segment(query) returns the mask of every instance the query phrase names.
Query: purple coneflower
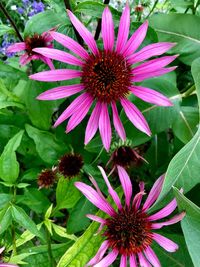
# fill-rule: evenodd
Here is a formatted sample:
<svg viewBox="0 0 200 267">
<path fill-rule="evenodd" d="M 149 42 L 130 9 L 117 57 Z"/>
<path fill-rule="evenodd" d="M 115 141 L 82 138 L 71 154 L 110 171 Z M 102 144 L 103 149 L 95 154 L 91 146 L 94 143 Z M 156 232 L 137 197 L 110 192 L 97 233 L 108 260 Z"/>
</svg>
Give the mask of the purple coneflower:
<svg viewBox="0 0 200 267">
<path fill-rule="evenodd" d="M 48 33 L 50 32 L 45 32 L 40 35 L 36 33 L 32 36 L 29 36 L 24 39 L 24 42 L 22 42 L 16 43 L 8 47 L 7 52 L 18 52 L 25 51 L 25 52 L 20 58 L 20 63 L 21 65 L 25 65 L 31 61 L 32 60 L 41 60 L 51 68 L 49 69 L 54 69 L 53 63 L 52 63 L 51 59 L 40 54 L 34 51 L 35 48 L 42 47 L 52 48 L 53 46 L 52 42 L 53 40 L 52 36 Z"/>
<path fill-rule="evenodd" d="M 110 147 L 112 133 L 108 109 L 111 105 L 113 116 L 113 124 L 119 136 L 122 140 L 126 140 L 126 134 L 118 113 L 117 102 L 120 102 L 129 120 L 140 130 L 148 135 L 152 134 L 144 117 L 134 104 L 127 99 L 128 94 L 132 93 L 143 100 L 147 102 L 162 106 L 171 106 L 172 104 L 165 96 L 151 89 L 140 86 L 137 86 L 133 83 L 142 81 L 149 78 L 162 75 L 175 69 L 175 67 L 164 68 L 176 58 L 176 56 L 166 56 L 159 58 L 153 59 L 138 66 L 133 65 L 155 56 L 161 55 L 175 45 L 172 43 L 157 43 L 149 45 L 137 52 L 136 51 L 145 38 L 148 26 L 148 21 L 144 22 L 133 34 L 128 41 L 130 21 L 130 10 L 127 3 L 120 20 L 118 34 L 115 48 L 114 45 L 114 25 L 111 12 L 107 6 L 102 13 L 102 34 L 104 49 L 102 50 L 98 49 L 97 45 L 92 35 L 76 17 L 72 12 L 68 10 L 68 14 L 71 22 L 89 47 L 90 53 L 71 38 L 60 33 L 52 32 L 51 36 L 57 41 L 77 55 L 78 57 L 59 50 L 46 48 L 38 48 L 33 50 L 44 56 L 63 62 L 80 67 L 80 70 L 68 69 L 60 69 L 42 72 L 31 75 L 30 78 L 35 80 L 52 82 L 53 81 L 69 80 L 75 78 L 80 78 L 80 83 L 72 85 L 56 87 L 38 96 L 38 100 L 53 100 L 71 96 L 77 93 L 82 93 L 66 109 L 57 120 L 54 126 L 57 126 L 70 117 L 66 130 L 67 133 L 76 127 L 85 117 L 93 103 L 95 103 L 94 108 L 87 124 L 85 136 L 85 145 L 92 139 L 99 128 L 100 133 L 104 147 L 108 151 Z"/>
<path fill-rule="evenodd" d="M 114 262 L 118 255 L 121 256 L 120 267 L 127 267 L 129 260 L 130 267 L 147 266 L 161 267 L 160 263 L 155 253 L 151 247 L 154 240 L 156 242 L 168 252 L 174 252 L 178 249 L 178 245 L 164 236 L 154 232 L 154 230 L 179 222 L 184 216 L 186 212 L 183 212 L 165 221 L 158 222 L 156 221 L 166 217 L 172 213 L 177 207 L 177 203 L 175 199 L 159 211 L 153 214 L 149 211 L 150 207 L 154 204 L 160 194 L 164 178 L 162 175 L 154 184 L 146 200 L 142 206 L 141 204 L 144 193 L 144 183 L 140 182 L 140 192 L 132 199 L 132 185 L 129 177 L 126 171 L 120 166 L 117 167 L 120 180 L 125 196 L 125 204 L 123 205 L 117 193 L 112 187 L 103 169 L 99 167 L 103 177 L 107 185 L 109 193 L 116 205 L 118 209 L 113 208 L 109 202 L 105 198 L 101 192 L 96 182 L 93 178 L 91 180 L 96 189 L 96 190 L 89 186 L 81 182 L 76 182 L 75 185 L 93 204 L 109 216 L 105 219 L 92 214 L 87 215 L 88 218 L 101 224 L 100 229 L 101 231 L 103 228 L 103 235 L 105 238 L 96 255 L 88 262 L 87 266 L 104 267 L 110 266 Z M 104 256 L 107 250 L 109 251 L 108 255 Z"/>
</svg>

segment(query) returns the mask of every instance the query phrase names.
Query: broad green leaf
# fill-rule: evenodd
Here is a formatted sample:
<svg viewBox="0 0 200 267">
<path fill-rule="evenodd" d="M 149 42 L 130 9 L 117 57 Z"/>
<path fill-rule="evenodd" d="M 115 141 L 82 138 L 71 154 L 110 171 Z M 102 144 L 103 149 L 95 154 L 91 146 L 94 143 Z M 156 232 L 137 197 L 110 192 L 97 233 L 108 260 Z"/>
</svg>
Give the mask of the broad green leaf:
<svg viewBox="0 0 200 267">
<path fill-rule="evenodd" d="M 68 23 L 69 23 L 69 20 L 64 12 L 59 14 L 55 12 L 52 10 L 47 10 L 49 11 L 42 12 L 33 16 L 32 18 L 28 20 L 27 24 L 26 24 L 24 33 L 25 37 L 28 36 L 32 35 L 35 33 L 36 33 L 40 34 L 53 28 L 59 25 L 59 24 Z M 39 24 L 38 22 L 39 20 Z"/>
<path fill-rule="evenodd" d="M 180 54 L 179 59 L 188 65 L 191 65 L 192 61 L 200 56 L 200 38 L 199 31 L 200 17 L 194 15 L 188 14 L 177 14 L 155 14 L 149 19 L 150 25 L 154 28 L 158 35 L 159 41 L 170 42 L 176 42 L 177 44 L 169 53 L 176 53 Z"/>
<path fill-rule="evenodd" d="M 79 189 L 78 191 L 74 185 L 74 181 L 75 182 L 78 180 L 75 178 L 69 179 L 62 177 L 61 177 L 58 182 L 56 192 L 56 199 L 57 205 L 55 209 L 56 210 L 62 209 L 65 208 L 72 208 L 80 198 L 80 194 Z"/>
<path fill-rule="evenodd" d="M 8 203 L 12 198 L 13 196 L 10 194 L 0 193 L 0 209 L 2 209 L 7 203 L 8 205 Z"/>
<path fill-rule="evenodd" d="M 32 233 L 37 236 L 38 236 L 43 239 L 43 236 L 39 231 L 37 227 L 33 221 L 26 213 L 21 207 L 15 206 L 14 205 L 11 207 L 12 215 L 13 219 L 21 226 L 22 226 L 26 229 L 27 229 Z"/>
<path fill-rule="evenodd" d="M 26 264 L 25 260 L 24 262 L 23 260 L 31 255 L 37 254 L 33 252 L 29 252 L 27 253 L 23 253 L 13 256 L 11 256 L 10 260 L 9 258 L 9 263 L 12 264 Z"/>
<path fill-rule="evenodd" d="M 186 216 L 184 218 L 181 222 L 181 224 L 185 239 L 188 249 L 194 265 L 195 267 L 199 267 L 200 265 L 199 249 L 200 239 L 200 208 L 197 206 L 183 195 L 181 194 L 177 188 L 174 188 L 174 193 L 176 197 L 179 209 L 182 211 L 184 210 L 186 212 Z"/>
<path fill-rule="evenodd" d="M 0 162 L 0 178 L 6 182 L 11 183 L 9 184 L 14 184 L 18 177 L 19 173 L 19 164 L 17 160 L 15 151 L 16 151 L 20 144 L 24 131 L 19 131 L 15 136 L 11 138 L 5 147 L 2 154 L 1 153 Z"/>
<path fill-rule="evenodd" d="M 13 28 L 3 24 L 1 24 L 0 27 L 0 36 L 3 36 L 5 34 L 15 34 L 15 32 Z"/>
<path fill-rule="evenodd" d="M 58 159 L 64 152 L 65 147 L 64 147 L 62 143 L 55 139 L 55 137 L 52 133 L 45 131 L 40 130 L 29 125 L 26 125 L 25 127 L 29 137 L 33 139 L 36 145 L 36 149 L 39 155 L 42 159 L 44 161 L 50 164 L 55 164 Z"/>
<path fill-rule="evenodd" d="M 66 229 L 64 227 L 57 225 L 53 223 L 52 224 L 53 230 L 54 230 L 56 234 L 62 237 L 76 241 L 77 239 L 77 237 L 75 235 L 71 234 L 67 234 Z"/>
<path fill-rule="evenodd" d="M 7 230 L 7 228 L 11 225 L 12 221 L 11 207 L 10 206 L 6 206 L 3 210 L 0 211 L 0 234 L 4 233 L 3 232 Z"/>
<path fill-rule="evenodd" d="M 25 80 L 27 79 L 27 75 L 26 73 L 15 68 L 9 65 L 2 62 L 0 62 L 0 78 L 8 78 L 13 80 L 17 80 L 21 79 Z"/>
<path fill-rule="evenodd" d="M 199 122 L 199 113 L 198 109 L 193 107 L 188 107 L 185 106 L 181 107 L 180 108 L 177 119 L 174 122 L 172 126 L 173 131 L 176 136 L 185 144 L 190 141 L 192 137 L 193 137 L 197 130 L 197 126 Z"/>
</svg>

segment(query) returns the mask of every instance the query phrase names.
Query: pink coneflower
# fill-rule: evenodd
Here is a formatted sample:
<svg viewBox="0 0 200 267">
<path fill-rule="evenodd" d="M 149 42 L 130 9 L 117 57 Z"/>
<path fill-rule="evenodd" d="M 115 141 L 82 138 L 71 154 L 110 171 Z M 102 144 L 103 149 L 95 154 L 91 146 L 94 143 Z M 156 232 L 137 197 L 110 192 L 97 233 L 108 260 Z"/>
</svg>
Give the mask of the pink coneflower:
<svg viewBox="0 0 200 267">
<path fill-rule="evenodd" d="M 34 48 L 43 47 L 52 48 L 53 46 L 52 41 L 54 40 L 53 39 L 49 33 L 50 32 L 45 32 L 40 35 L 36 33 L 34 35 L 26 37 L 23 42 L 16 43 L 8 47 L 7 51 L 10 53 L 13 52 L 18 52 L 25 51 L 25 53 L 24 54 L 20 56 L 20 63 L 21 65 L 25 65 L 31 61 L 32 60 L 41 60 L 51 68 L 49 69 L 54 69 L 53 63 L 52 63 L 51 59 L 40 54 L 32 50 L 36 49 Z"/>
<path fill-rule="evenodd" d="M 153 214 L 149 210 L 160 194 L 164 178 L 163 176 L 158 179 L 153 186 L 146 200 L 143 205 L 141 205 L 143 194 L 144 196 L 144 183 L 140 182 L 140 192 L 132 199 L 132 185 L 129 177 L 126 171 L 119 165 L 117 169 L 125 197 L 125 204 L 123 205 L 118 195 L 111 185 L 103 169 L 99 167 L 103 177 L 107 185 L 109 193 L 116 205 L 118 209 L 113 208 L 109 202 L 105 198 L 101 192 L 95 180 L 91 178 L 96 190 L 89 186 L 81 182 L 76 182 L 75 185 L 93 204 L 109 216 L 105 219 L 92 214 L 87 215 L 88 218 L 101 224 L 100 230 L 103 230 L 103 234 L 105 240 L 100 247 L 97 253 L 89 262 L 86 266 L 105 267 L 109 266 L 114 262 L 118 255 L 121 257 L 120 267 L 127 267 L 129 260 L 130 267 L 147 266 L 161 267 L 160 262 L 151 247 L 154 240 L 156 242 L 162 247 L 169 252 L 174 252 L 178 249 L 178 245 L 164 236 L 154 232 L 154 230 L 179 222 L 184 216 L 186 212 L 183 212 L 165 221 L 157 222 L 156 221 L 164 218 L 171 214 L 177 207 L 177 203 L 175 199 L 159 211 Z M 109 251 L 108 255 L 104 256 L 107 250 Z"/>
<path fill-rule="evenodd" d="M 73 13 L 68 10 L 68 14 L 71 22 L 90 49 L 89 53 L 81 46 L 71 38 L 60 33 L 52 32 L 51 36 L 57 41 L 77 55 L 78 57 L 65 52 L 54 49 L 42 48 L 33 49 L 34 51 L 44 56 L 73 65 L 78 66 L 81 70 L 67 69 L 60 69 L 42 72 L 31 75 L 30 78 L 35 80 L 52 82 L 53 81 L 69 80 L 75 78 L 80 78 L 80 83 L 66 86 L 60 86 L 43 93 L 37 97 L 40 100 L 54 100 L 70 96 L 81 92 L 81 95 L 74 100 L 61 115 L 57 120 L 54 126 L 57 126 L 70 117 L 66 130 L 67 133 L 76 127 L 84 118 L 93 104 L 95 105 L 86 127 L 85 140 L 85 145 L 92 139 L 99 128 L 100 133 L 104 147 L 108 151 L 110 147 L 112 133 L 108 109 L 111 105 L 113 116 L 113 124 L 119 136 L 122 140 L 126 140 L 126 134 L 118 113 L 117 102 L 121 103 L 128 118 L 137 128 L 148 135 L 152 134 L 144 117 L 134 104 L 127 99 L 128 94 L 132 93 L 143 100 L 147 102 L 162 106 L 171 106 L 172 104 L 165 96 L 151 89 L 140 86 L 137 86 L 133 83 L 142 81 L 149 78 L 165 74 L 175 69 L 175 67 L 164 68 L 176 58 L 176 56 L 166 56 L 159 58 L 153 59 L 138 66 L 133 65 L 155 56 L 161 55 L 175 45 L 172 43 L 157 43 L 146 46 L 138 52 L 136 51 L 145 38 L 148 26 L 148 21 L 144 22 L 128 40 L 130 21 L 130 10 L 127 3 L 120 20 L 118 35 L 115 47 L 114 46 L 114 25 L 111 12 L 107 6 L 102 13 L 102 34 L 104 49 L 102 50 L 98 49 L 97 45 L 92 35 L 76 17 Z"/>
</svg>

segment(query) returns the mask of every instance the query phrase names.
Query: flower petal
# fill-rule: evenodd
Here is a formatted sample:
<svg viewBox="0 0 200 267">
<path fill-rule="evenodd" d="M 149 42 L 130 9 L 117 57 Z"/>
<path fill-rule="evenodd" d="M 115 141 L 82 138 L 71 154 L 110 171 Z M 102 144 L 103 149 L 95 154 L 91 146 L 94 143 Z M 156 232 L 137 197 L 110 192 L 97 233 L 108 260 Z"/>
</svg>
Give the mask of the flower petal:
<svg viewBox="0 0 200 267">
<path fill-rule="evenodd" d="M 48 58 L 49 58 L 63 62 L 69 64 L 78 66 L 82 66 L 83 64 L 83 62 L 79 59 L 72 55 L 68 53 L 57 49 L 49 48 L 34 48 L 33 51 L 42 55 Z"/>
<path fill-rule="evenodd" d="M 92 104 L 93 100 L 94 99 L 90 96 L 88 96 L 84 104 L 84 106 L 80 106 L 76 111 L 71 117 L 68 122 L 66 129 L 66 133 L 68 133 L 72 130 L 84 119 L 88 112 Z"/>
<path fill-rule="evenodd" d="M 116 52 L 118 53 L 122 52 L 121 51 L 124 47 L 127 41 L 129 33 L 130 23 L 130 10 L 128 2 L 127 3 L 120 19 L 119 27 L 118 31 L 118 35 L 116 43 Z"/>
<path fill-rule="evenodd" d="M 119 166 L 117 166 L 119 176 L 120 180 L 120 182 L 121 182 L 125 197 L 125 201 L 127 206 L 130 206 L 130 202 L 132 195 L 132 184 L 130 179 L 127 173 L 123 167 Z"/>
<path fill-rule="evenodd" d="M 161 191 L 165 176 L 166 175 L 163 175 L 159 177 L 156 181 L 151 189 L 147 198 L 143 206 L 143 209 L 144 211 L 150 208 L 152 204 L 156 201 Z"/>
<path fill-rule="evenodd" d="M 86 267 L 88 266 L 92 266 L 100 261 L 104 255 L 109 246 L 108 242 L 109 241 L 105 240 L 100 247 L 98 251 L 94 257 L 86 264 Z"/>
<path fill-rule="evenodd" d="M 155 56 L 161 55 L 170 49 L 174 46 L 176 45 L 176 43 L 162 42 L 158 42 L 160 43 L 156 43 L 148 45 L 143 48 L 138 52 L 130 56 L 127 61 L 130 63 L 128 64 L 135 64 L 135 63 L 143 61 L 152 57 Z"/>
<path fill-rule="evenodd" d="M 87 199 L 97 207 L 106 213 L 111 216 L 115 215 L 115 212 L 112 206 L 105 200 L 100 196 L 99 195 L 92 187 L 85 184 L 81 182 L 75 182 L 74 185 L 84 194 Z"/>
<path fill-rule="evenodd" d="M 14 52 L 18 52 L 22 51 L 26 49 L 26 45 L 25 42 L 18 42 L 20 43 L 15 43 L 11 45 L 7 48 L 7 52 L 10 53 Z"/>
<path fill-rule="evenodd" d="M 160 261 L 159 260 L 155 253 L 150 246 L 145 249 L 147 250 L 144 250 L 144 253 L 146 257 L 149 261 L 154 267 L 161 267 Z"/>
<path fill-rule="evenodd" d="M 56 127 L 68 118 L 80 108 L 81 105 L 81 108 L 84 104 L 86 100 L 87 101 L 88 94 L 86 93 L 84 93 L 82 94 L 75 99 L 67 108 L 59 117 L 56 121 L 54 125 L 54 127 Z"/>
<path fill-rule="evenodd" d="M 50 34 L 54 39 L 55 40 L 73 52 L 79 56 L 84 59 L 87 59 L 89 56 L 86 50 L 79 44 L 71 38 L 63 34 L 56 32 L 50 32 Z"/>
<path fill-rule="evenodd" d="M 114 42 L 114 37 L 115 39 L 114 32 L 114 25 L 111 12 L 110 11 L 107 5 L 103 12 L 102 17 L 102 36 L 103 40 L 104 48 L 107 52 L 107 50 L 111 51 L 113 50 Z"/>
<path fill-rule="evenodd" d="M 153 223 L 151 227 L 153 228 L 151 229 L 159 229 L 163 227 L 164 226 L 166 226 L 174 224 L 182 220 L 184 217 L 186 213 L 185 212 L 181 212 L 181 213 L 176 215 L 170 219 L 164 222 L 157 223 Z"/>
<path fill-rule="evenodd" d="M 109 266 L 114 262 L 118 255 L 118 252 L 114 250 L 112 251 L 104 258 L 98 263 L 93 266 L 94 267 L 107 267 Z"/>
<path fill-rule="evenodd" d="M 160 106 L 171 106 L 173 105 L 171 101 L 166 97 L 160 93 L 148 88 L 139 86 L 133 86 L 129 88 L 134 95 L 135 95 L 144 101 L 146 101 L 146 102 Z"/>
<path fill-rule="evenodd" d="M 106 220 L 98 216 L 91 214 L 87 214 L 86 217 L 94 221 L 98 222 L 102 224 L 105 224 L 106 222 Z"/>
<path fill-rule="evenodd" d="M 149 128 L 148 124 L 146 120 L 142 114 L 133 103 L 126 99 L 121 99 L 121 103 L 127 116 L 129 119 L 134 125 L 137 128 L 141 131 L 145 133 L 150 136 L 151 134 L 151 132 Z"/>
<path fill-rule="evenodd" d="M 104 181 L 105 181 L 108 188 L 108 191 L 111 196 L 116 204 L 118 208 L 118 209 L 122 209 L 122 207 L 120 199 L 118 195 L 114 189 L 112 187 L 103 168 L 100 166 L 98 166 L 99 169 L 104 179 Z"/>
<path fill-rule="evenodd" d="M 145 194 L 144 191 L 145 186 L 144 182 L 140 182 L 139 184 L 140 190 L 141 191 L 137 194 L 135 196 L 133 200 L 133 204 L 131 205 L 135 206 L 136 209 L 139 209 L 142 199 L 143 195 Z"/>
<path fill-rule="evenodd" d="M 102 103 L 101 106 L 101 111 L 99 119 L 99 129 L 102 141 L 104 146 L 107 152 L 108 151 L 109 151 L 111 140 L 111 129 L 110 120 L 108 112 L 107 104 L 106 103 Z"/>
<path fill-rule="evenodd" d="M 154 232 L 152 238 L 162 247 L 167 251 L 170 252 L 174 252 L 178 249 L 178 245 L 169 239 L 159 234 L 155 233 Z"/>
<path fill-rule="evenodd" d="M 41 81 L 48 81 L 46 82 L 58 81 L 67 80 L 80 77 L 82 74 L 82 72 L 80 71 L 68 69 L 56 69 L 58 70 L 53 70 L 45 71 L 37 73 L 34 74 L 29 76 L 30 79 Z"/>
<path fill-rule="evenodd" d="M 124 141 L 126 138 L 126 134 L 122 123 L 118 114 L 117 107 L 115 103 L 116 102 L 112 102 L 111 104 L 113 115 L 113 120 L 114 126 L 120 138 Z"/>
<path fill-rule="evenodd" d="M 150 263 L 149 263 L 142 253 L 138 253 L 139 262 L 141 267 L 151 267 Z"/>
<path fill-rule="evenodd" d="M 173 55 L 175 56 L 166 56 L 159 58 L 154 59 L 144 63 L 134 68 L 133 69 L 132 71 L 133 75 L 137 75 L 146 74 L 147 72 L 151 72 L 156 71 L 160 69 L 161 69 L 169 64 L 177 58 L 177 55 Z"/>
<path fill-rule="evenodd" d="M 177 68 L 175 65 L 174 67 L 164 68 L 154 71 L 138 75 L 132 77 L 131 80 L 133 82 L 140 82 L 146 79 L 147 79 L 160 76 L 170 72 L 176 69 Z"/>
<path fill-rule="evenodd" d="M 173 199 L 172 201 L 159 211 L 152 215 L 147 218 L 151 221 L 152 221 L 161 219 L 168 216 L 169 215 L 176 209 L 177 205 L 176 199 Z"/>
<path fill-rule="evenodd" d="M 97 102 L 97 103 L 88 121 L 88 122 L 85 133 L 85 139 L 84 143 L 85 145 L 88 144 L 93 137 L 96 133 L 98 128 L 99 123 L 99 119 L 101 110 L 101 106 L 100 102 Z"/>
<path fill-rule="evenodd" d="M 77 93 L 83 90 L 84 88 L 84 86 L 80 84 L 76 84 L 74 85 L 60 86 L 49 90 L 40 94 L 37 98 L 39 100 L 52 100 L 61 99 L 67 97 L 68 97 Z"/>
<path fill-rule="evenodd" d="M 24 66 L 25 65 L 31 61 L 31 59 L 26 52 L 25 54 L 21 55 L 19 61 L 20 65 Z"/>
<path fill-rule="evenodd" d="M 130 267 L 137 267 L 137 263 L 136 259 L 135 254 L 131 254 L 133 255 L 130 255 Z"/>
<path fill-rule="evenodd" d="M 127 256 L 126 255 L 122 255 L 121 258 L 120 263 L 120 267 L 126 267 L 127 265 Z"/>
<path fill-rule="evenodd" d="M 146 20 L 133 34 L 128 41 L 124 47 L 121 52 L 124 57 L 128 57 L 137 50 L 137 49 L 143 41 L 146 35 L 147 30 L 148 26 L 148 22 Z"/>
<path fill-rule="evenodd" d="M 70 10 L 67 10 L 69 18 L 70 18 L 71 22 L 78 32 L 88 46 L 90 48 L 94 55 L 97 55 L 98 53 L 98 48 L 93 36 L 88 30 L 77 18 Z"/>
<path fill-rule="evenodd" d="M 41 55 L 40 59 L 46 64 L 48 65 L 51 70 L 54 70 L 55 68 L 51 59 L 48 58 Z"/>
</svg>

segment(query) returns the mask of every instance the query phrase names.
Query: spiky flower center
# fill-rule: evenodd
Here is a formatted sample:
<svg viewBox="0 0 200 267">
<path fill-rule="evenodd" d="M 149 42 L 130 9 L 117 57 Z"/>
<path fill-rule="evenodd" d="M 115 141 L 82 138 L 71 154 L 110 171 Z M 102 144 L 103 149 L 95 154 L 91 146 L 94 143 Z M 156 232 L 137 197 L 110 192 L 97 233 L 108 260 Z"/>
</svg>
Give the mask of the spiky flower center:
<svg viewBox="0 0 200 267">
<path fill-rule="evenodd" d="M 41 188 L 47 188 L 51 187 L 54 183 L 56 179 L 56 176 L 55 171 L 54 171 L 50 169 L 46 169 L 44 170 L 39 174 L 38 179 L 38 186 Z"/>
<path fill-rule="evenodd" d="M 83 160 L 81 155 L 77 154 L 76 154 L 70 153 L 72 154 L 67 154 L 60 158 L 59 164 L 58 166 L 59 172 L 63 174 L 64 176 L 68 177 L 72 177 L 77 176 L 80 172 L 81 169 L 83 165 Z"/>
<path fill-rule="evenodd" d="M 36 33 L 31 37 L 27 37 L 25 38 L 26 50 L 29 55 L 37 54 L 36 52 L 32 51 L 34 48 L 42 47 L 46 47 L 46 42 L 44 37 L 43 36 Z"/>
<path fill-rule="evenodd" d="M 147 214 L 139 210 L 135 210 L 134 208 L 126 208 L 121 210 L 113 217 L 106 220 L 106 224 L 107 228 L 104 234 L 107 238 L 109 245 L 112 249 L 116 249 L 121 255 L 129 255 L 143 251 L 147 247 L 152 243 L 151 224 L 147 218 Z"/>
<path fill-rule="evenodd" d="M 127 62 L 123 56 L 113 51 L 100 51 L 97 56 L 91 55 L 90 56 L 85 63 L 82 69 L 82 76 L 81 81 L 85 87 L 86 91 L 93 97 L 101 102 L 110 103 L 118 100 L 122 97 L 126 96 L 129 90 L 129 86 L 131 85 L 131 66 Z"/>
</svg>

